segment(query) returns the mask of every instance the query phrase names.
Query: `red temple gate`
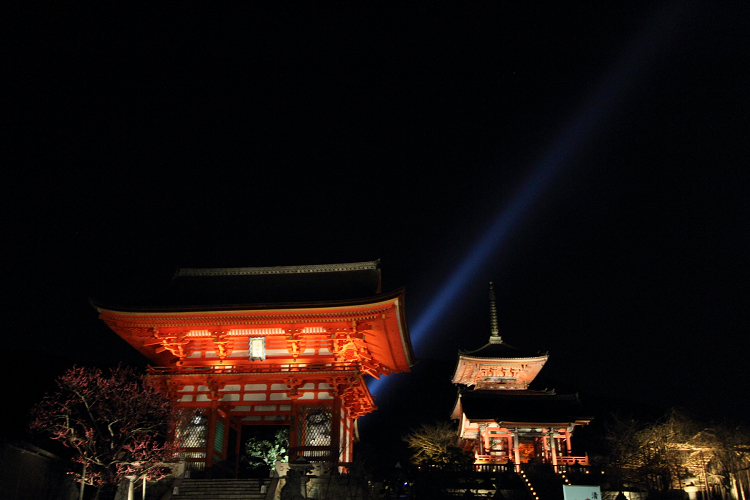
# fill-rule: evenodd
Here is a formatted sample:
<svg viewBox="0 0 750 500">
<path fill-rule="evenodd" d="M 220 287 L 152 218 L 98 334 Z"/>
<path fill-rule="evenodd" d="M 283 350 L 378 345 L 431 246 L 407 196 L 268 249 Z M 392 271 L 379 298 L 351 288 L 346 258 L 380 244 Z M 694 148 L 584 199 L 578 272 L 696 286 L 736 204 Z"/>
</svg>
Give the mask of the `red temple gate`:
<svg viewBox="0 0 750 500">
<path fill-rule="evenodd" d="M 407 370 L 415 363 L 404 315 L 404 290 L 381 294 L 379 262 L 349 264 L 260 268 L 182 269 L 177 272 L 168 290 L 157 299 L 137 306 L 106 306 L 95 302 L 101 317 L 115 332 L 154 363 L 150 376 L 161 380 L 171 399 L 178 405 L 181 420 L 175 433 L 193 469 L 211 468 L 239 455 L 242 425 L 284 425 L 290 428 L 290 459 L 300 455 L 314 461 L 342 464 L 351 462 L 357 419 L 377 408 L 362 376 L 377 377 Z"/>
</svg>

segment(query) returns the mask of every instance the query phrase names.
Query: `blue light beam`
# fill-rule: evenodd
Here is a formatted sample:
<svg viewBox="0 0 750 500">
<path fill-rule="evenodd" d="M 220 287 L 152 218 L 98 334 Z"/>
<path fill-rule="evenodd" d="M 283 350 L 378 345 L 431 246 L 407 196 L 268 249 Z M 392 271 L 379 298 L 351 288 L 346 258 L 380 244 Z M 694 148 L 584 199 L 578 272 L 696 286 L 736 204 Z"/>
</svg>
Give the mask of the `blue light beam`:
<svg viewBox="0 0 750 500">
<path fill-rule="evenodd" d="M 622 55 L 606 74 L 593 93 L 566 123 L 543 157 L 533 164 L 530 174 L 515 193 L 494 218 L 481 236 L 424 311 L 420 313 L 411 331 L 412 342 L 415 349 L 426 339 L 436 323 L 446 315 L 452 301 L 472 282 L 491 256 L 498 254 L 510 234 L 518 227 L 540 197 L 549 190 L 560 170 L 576 156 L 581 146 L 594 135 L 597 129 L 610 118 L 625 98 L 633 92 L 639 75 L 658 53 L 657 49 L 665 46 L 668 36 L 673 37 L 679 22 L 687 17 L 678 3 L 670 5 L 652 17 L 640 32 L 627 45 Z M 381 378 L 367 383 L 371 392 L 376 393 L 387 379 Z"/>
</svg>

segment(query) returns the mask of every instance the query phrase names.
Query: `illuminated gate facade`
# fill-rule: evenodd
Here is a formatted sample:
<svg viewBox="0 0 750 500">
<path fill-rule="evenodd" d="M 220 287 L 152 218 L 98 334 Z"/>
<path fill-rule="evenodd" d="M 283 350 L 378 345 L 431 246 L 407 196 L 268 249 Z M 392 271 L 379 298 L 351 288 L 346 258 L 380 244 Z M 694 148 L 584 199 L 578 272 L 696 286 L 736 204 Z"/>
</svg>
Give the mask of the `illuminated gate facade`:
<svg viewBox="0 0 750 500">
<path fill-rule="evenodd" d="M 351 462 L 358 418 L 376 409 L 363 375 L 377 377 L 407 370 L 415 363 L 405 319 L 403 288 L 390 293 L 381 293 L 379 261 L 350 264 L 253 268 L 181 269 L 175 275 L 168 290 L 156 301 L 135 306 L 113 307 L 95 303 L 101 319 L 119 335 L 153 362 L 151 376 L 160 381 L 179 409 L 180 421 L 175 434 L 194 470 L 225 463 L 232 454 L 239 455 L 241 427 L 245 425 L 289 425 L 291 458 L 302 455 L 310 460 L 341 464 Z"/>
</svg>

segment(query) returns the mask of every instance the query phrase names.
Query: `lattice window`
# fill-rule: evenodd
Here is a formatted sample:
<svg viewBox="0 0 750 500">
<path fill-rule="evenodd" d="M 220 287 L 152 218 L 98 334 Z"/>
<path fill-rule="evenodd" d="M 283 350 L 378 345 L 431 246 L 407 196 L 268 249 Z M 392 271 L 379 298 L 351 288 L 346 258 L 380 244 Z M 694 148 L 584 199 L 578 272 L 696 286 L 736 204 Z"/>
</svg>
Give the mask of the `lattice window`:
<svg viewBox="0 0 750 500">
<path fill-rule="evenodd" d="M 206 444 L 208 417 L 209 409 L 205 408 L 181 408 L 178 412 L 178 423 L 176 428 L 175 437 L 181 448 L 204 448 Z"/>
<path fill-rule="evenodd" d="M 298 430 L 299 442 L 304 446 L 330 446 L 331 442 L 331 431 L 332 415 L 330 406 L 310 405 L 299 407 Z M 309 458 L 329 455 L 327 451 L 304 451 L 303 455 Z"/>
</svg>

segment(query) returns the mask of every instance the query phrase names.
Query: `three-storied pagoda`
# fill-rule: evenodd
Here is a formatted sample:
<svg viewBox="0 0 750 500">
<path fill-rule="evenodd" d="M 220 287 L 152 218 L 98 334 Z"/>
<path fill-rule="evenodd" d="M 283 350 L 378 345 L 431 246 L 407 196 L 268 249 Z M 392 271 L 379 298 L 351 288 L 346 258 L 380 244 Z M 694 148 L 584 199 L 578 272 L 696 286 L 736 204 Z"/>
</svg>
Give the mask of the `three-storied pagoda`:
<svg viewBox="0 0 750 500">
<path fill-rule="evenodd" d="M 408 370 L 415 362 L 404 314 L 404 289 L 382 294 L 379 261 L 344 264 L 248 268 L 179 269 L 165 292 L 155 300 L 135 306 L 116 306 L 94 303 L 103 322 L 152 362 L 151 376 L 162 382 L 170 397 L 180 409 L 181 423 L 175 431 L 193 470 L 227 462 L 228 457 L 239 454 L 241 425 L 288 425 L 290 429 L 290 455 L 332 463 L 351 463 L 357 418 L 377 409 L 362 376 L 379 376 Z"/>
<path fill-rule="evenodd" d="M 458 396 L 451 418 L 459 421 L 459 446 L 475 454 L 475 464 L 503 464 L 512 462 L 519 471 L 520 464 L 536 460 L 556 466 L 561 463 L 588 465 L 587 457 L 575 457 L 571 455 L 571 439 L 575 426 L 589 423 L 591 419 L 581 416 L 582 411 L 577 395 L 557 395 L 554 390 L 535 390 L 528 388 L 548 359 L 548 354 L 514 348 L 503 341 L 499 332 L 494 290 L 490 283 L 491 333 L 488 344 L 474 351 L 460 351 L 452 382 L 458 386 Z"/>
</svg>

